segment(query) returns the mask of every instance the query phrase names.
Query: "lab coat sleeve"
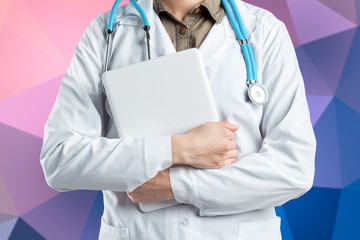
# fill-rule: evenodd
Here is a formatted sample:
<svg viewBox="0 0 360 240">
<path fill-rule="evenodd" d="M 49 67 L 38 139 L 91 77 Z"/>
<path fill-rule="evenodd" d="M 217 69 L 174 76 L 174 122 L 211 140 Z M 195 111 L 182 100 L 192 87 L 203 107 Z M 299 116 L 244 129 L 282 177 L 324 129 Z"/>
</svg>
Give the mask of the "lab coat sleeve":
<svg viewBox="0 0 360 240">
<path fill-rule="evenodd" d="M 263 73 L 263 84 L 267 87 L 269 94 L 269 101 L 264 105 L 262 121 L 259 127 L 263 137 L 262 145 L 259 151 L 238 158 L 235 163 L 218 169 L 198 169 L 187 166 L 170 168 L 170 179 L 175 198 L 179 202 L 192 204 L 199 208 L 201 216 L 209 216 L 233 214 L 282 205 L 289 200 L 300 197 L 312 187 L 314 175 L 314 163 L 316 147 L 316 141 L 310 119 L 303 80 L 292 43 L 284 23 L 279 20 L 273 27 L 263 45 L 263 53 L 262 60 L 264 64 Z"/>
<path fill-rule="evenodd" d="M 105 36 L 104 32 L 95 18 L 88 27 L 77 45 L 68 69 L 61 82 L 56 99 L 44 128 L 43 144 L 40 155 L 40 162 L 48 185 L 57 191 L 62 192 L 81 189 L 86 190 L 92 190 L 131 191 L 153 177 L 160 171 L 171 166 L 172 162 L 171 149 L 171 136 L 108 138 L 103 136 L 106 131 L 105 121 L 107 114 L 104 106 L 105 96 L 102 90 L 101 78 L 105 54 Z"/>
</svg>

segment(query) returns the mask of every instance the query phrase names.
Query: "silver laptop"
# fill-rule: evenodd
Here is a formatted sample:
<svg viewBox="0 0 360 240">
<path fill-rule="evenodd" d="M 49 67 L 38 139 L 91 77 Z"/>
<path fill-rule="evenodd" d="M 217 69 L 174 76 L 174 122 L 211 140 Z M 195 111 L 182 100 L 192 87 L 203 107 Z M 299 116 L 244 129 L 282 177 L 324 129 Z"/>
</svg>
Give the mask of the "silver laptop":
<svg viewBox="0 0 360 240">
<path fill-rule="evenodd" d="M 200 52 L 197 48 L 193 48 L 121 68 L 108 71 L 103 74 L 102 79 L 119 137 L 138 137 L 172 135 L 183 134 L 188 130 L 209 121 L 219 121 L 215 105 Z M 140 203 L 139 206 L 143 212 L 147 212 L 179 204 L 176 200 L 172 200 L 153 203 Z"/>
</svg>

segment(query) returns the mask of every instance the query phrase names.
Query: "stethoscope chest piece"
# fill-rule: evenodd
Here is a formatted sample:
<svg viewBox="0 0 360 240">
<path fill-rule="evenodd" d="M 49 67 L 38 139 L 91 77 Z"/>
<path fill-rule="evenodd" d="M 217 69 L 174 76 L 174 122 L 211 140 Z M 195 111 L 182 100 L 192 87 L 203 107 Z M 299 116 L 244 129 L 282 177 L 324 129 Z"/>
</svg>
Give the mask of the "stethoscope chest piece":
<svg viewBox="0 0 360 240">
<path fill-rule="evenodd" d="M 250 83 L 248 86 L 248 95 L 250 100 L 254 103 L 258 105 L 262 105 L 267 102 L 268 98 L 268 93 L 265 87 L 260 83 L 256 82 L 254 83 Z"/>
</svg>

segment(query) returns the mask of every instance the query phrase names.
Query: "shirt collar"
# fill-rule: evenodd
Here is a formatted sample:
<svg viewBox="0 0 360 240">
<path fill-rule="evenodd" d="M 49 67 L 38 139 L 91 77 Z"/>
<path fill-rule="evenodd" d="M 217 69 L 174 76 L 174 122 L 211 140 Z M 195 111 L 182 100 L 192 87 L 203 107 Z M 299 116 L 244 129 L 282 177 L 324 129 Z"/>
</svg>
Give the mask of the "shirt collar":
<svg viewBox="0 0 360 240">
<path fill-rule="evenodd" d="M 222 5 L 221 0 L 204 0 L 202 3 L 194 7 L 190 12 L 194 11 L 196 8 L 201 7 L 205 9 L 209 12 L 211 16 L 216 22 L 220 23 L 225 13 L 225 11 Z M 165 5 L 162 0 L 153 0 L 153 5 L 154 11 L 158 14 L 165 11 L 167 12 L 171 12 Z"/>
</svg>

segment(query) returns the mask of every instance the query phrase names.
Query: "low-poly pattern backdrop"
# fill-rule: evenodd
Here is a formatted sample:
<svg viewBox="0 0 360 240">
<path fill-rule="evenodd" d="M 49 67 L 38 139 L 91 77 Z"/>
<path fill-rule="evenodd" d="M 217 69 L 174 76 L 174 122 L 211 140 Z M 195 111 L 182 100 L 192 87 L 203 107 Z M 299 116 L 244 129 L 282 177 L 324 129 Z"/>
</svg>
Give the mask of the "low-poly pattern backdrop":
<svg viewBox="0 0 360 240">
<path fill-rule="evenodd" d="M 111 8 L 113 1 L 57 0 L 0 0 L 0 182 L 0 239 L 97 239 L 103 207 L 102 192 L 82 190 L 60 193 L 52 189 L 46 184 L 39 160 L 39 156 L 42 144 L 43 128 L 56 96 L 61 79 L 66 71 L 76 45 L 85 29 L 93 18 Z M 286 24 L 293 41 L 304 78 L 312 122 L 317 137 L 316 170 L 314 186 L 308 193 L 277 208 L 278 215 L 282 217 L 283 240 L 321 240 L 334 239 L 345 240 L 360 239 L 360 69 L 360 0 L 246 0 L 250 3 L 268 9 Z M 129 3 L 125 0 L 121 5 Z"/>
</svg>

